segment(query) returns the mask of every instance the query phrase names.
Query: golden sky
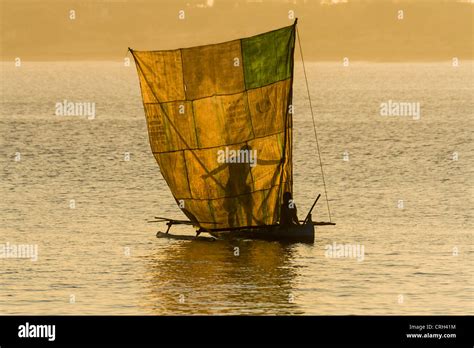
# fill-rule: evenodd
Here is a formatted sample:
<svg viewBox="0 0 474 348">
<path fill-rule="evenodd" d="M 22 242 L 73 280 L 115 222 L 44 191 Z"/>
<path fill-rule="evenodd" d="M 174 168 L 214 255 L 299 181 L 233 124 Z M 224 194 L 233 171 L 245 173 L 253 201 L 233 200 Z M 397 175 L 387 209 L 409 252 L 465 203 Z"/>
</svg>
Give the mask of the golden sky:
<svg viewBox="0 0 474 348">
<path fill-rule="evenodd" d="M 464 59 L 473 59 L 473 28 L 474 6 L 472 2 L 429 0 L 369 1 L 341 0 L 336 4 L 331 0 L 247 0 L 43 0 L 1 0 L 1 59 L 8 60 L 18 57 L 28 60 L 84 60 L 104 59 L 121 60 L 125 55 L 128 47 L 140 50 L 167 49 L 214 43 L 251 35 L 291 24 L 290 10 L 299 18 L 299 26 L 306 58 L 316 60 L 339 60 L 346 56 L 354 60 L 394 61 L 425 60 L 449 60 L 453 57 Z M 184 10 L 184 19 L 179 18 L 180 10 Z M 71 20 L 71 10 L 75 12 L 75 18 Z M 399 11 L 403 11 L 403 19 L 399 19 Z"/>
</svg>

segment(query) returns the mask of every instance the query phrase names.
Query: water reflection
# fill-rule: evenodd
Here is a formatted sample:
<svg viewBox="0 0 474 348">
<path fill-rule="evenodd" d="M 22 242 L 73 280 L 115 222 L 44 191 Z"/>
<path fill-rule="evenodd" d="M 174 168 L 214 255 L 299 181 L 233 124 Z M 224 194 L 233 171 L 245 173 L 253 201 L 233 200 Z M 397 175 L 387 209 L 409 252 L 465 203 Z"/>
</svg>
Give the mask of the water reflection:
<svg viewBox="0 0 474 348">
<path fill-rule="evenodd" d="M 292 263 L 293 253 L 292 246 L 260 241 L 213 242 L 197 241 L 174 241 L 164 240 L 161 248 L 150 258 L 147 269 L 150 282 L 150 297 L 144 300 L 143 306 L 155 314 L 190 314 L 194 315 L 215 314 L 303 314 L 302 310 L 292 300 L 292 291 L 298 268 Z"/>
</svg>

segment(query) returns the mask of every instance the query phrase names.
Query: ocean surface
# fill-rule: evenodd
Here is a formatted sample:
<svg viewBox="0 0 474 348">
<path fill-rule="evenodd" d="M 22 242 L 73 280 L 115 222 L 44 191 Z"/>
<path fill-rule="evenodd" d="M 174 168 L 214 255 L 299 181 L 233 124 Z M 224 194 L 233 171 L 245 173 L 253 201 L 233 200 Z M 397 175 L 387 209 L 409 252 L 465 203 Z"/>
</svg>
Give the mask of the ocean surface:
<svg viewBox="0 0 474 348">
<path fill-rule="evenodd" d="M 183 218 L 170 193 L 151 154 L 135 67 L 118 62 L 23 62 L 21 68 L 6 62 L 0 64 L 0 255 L 0 314 L 121 314 L 168 315 L 226 314 L 311 315 L 474 314 L 473 209 L 474 158 L 473 137 L 474 83 L 473 62 L 460 62 L 459 68 L 447 63 L 351 63 L 347 68 L 339 63 L 306 63 L 332 217 L 337 226 L 317 227 L 315 245 L 255 241 L 215 242 L 157 239 L 154 234 L 166 226 L 146 222 L 156 216 Z M 302 219 L 319 192 L 323 194 L 314 211 L 313 220 L 329 221 L 301 64 L 296 66 L 294 98 L 294 197 Z M 96 117 L 56 115 L 56 104 L 64 101 L 96 103 Z M 420 116 L 381 116 L 381 103 L 419 102 Z M 38 260 L 5 257 L 5 245 L 36 245 Z M 349 245 L 365 253 L 329 255 L 327 246 Z M 193 235 L 189 227 L 174 226 L 174 233 Z"/>
</svg>

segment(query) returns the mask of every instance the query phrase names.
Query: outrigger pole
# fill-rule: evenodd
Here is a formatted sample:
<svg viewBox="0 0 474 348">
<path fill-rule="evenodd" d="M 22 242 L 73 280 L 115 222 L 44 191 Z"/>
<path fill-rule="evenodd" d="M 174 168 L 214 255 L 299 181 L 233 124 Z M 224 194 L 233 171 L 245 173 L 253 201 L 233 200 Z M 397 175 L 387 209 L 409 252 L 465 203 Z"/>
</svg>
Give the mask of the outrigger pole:
<svg viewBox="0 0 474 348">
<path fill-rule="evenodd" d="M 308 213 L 305 219 L 305 220 L 299 222 L 302 222 L 304 224 L 309 223 L 307 222 L 311 220 L 311 214 L 314 207 L 318 201 L 321 195 L 322 194 L 318 194 L 318 195 Z M 330 225 L 336 225 L 336 223 L 332 222 L 316 221 L 318 222 L 312 222 L 314 226 L 315 225 L 321 226 Z"/>
<path fill-rule="evenodd" d="M 322 194 L 318 194 L 318 195 L 310 209 L 303 223 L 304 224 L 306 224 L 309 219 L 310 219 L 311 213 L 314 207 L 319 199 L 321 195 Z"/>
</svg>

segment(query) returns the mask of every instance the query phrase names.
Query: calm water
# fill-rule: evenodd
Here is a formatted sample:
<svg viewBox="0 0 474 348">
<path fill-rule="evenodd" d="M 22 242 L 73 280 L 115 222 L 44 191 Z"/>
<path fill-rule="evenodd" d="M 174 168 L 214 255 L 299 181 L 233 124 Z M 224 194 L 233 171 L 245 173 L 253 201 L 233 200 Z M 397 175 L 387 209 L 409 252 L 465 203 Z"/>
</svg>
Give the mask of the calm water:
<svg viewBox="0 0 474 348">
<path fill-rule="evenodd" d="M 464 62 L 457 69 L 442 63 L 410 64 L 379 64 L 353 63 L 348 69 L 332 62 L 308 65 L 332 214 L 337 226 L 318 228 L 315 245 L 286 245 L 259 241 L 204 242 L 155 239 L 158 226 L 145 222 L 156 215 L 182 218 L 150 152 L 135 68 L 113 62 L 25 63 L 20 69 L 6 63 L 1 64 L 0 159 L 0 244 L 38 244 L 38 262 L 24 259 L 0 259 L 0 314 L 474 314 L 473 240 L 474 152 L 472 143 L 474 76 L 472 63 Z M 302 218 L 318 193 L 323 192 L 310 115 L 300 65 L 296 70 L 295 94 L 294 143 L 295 199 Z M 381 117 L 379 104 L 389 100 L 421 103 L 421 120 L 404 117 Z M 95 120 L 74 116 L 55 116 L 55 103 L 65 100 L 76 102 L 95 102 L 97 116 Z M 364 259 L 325 257 L 325 246 L 332 243 L 364 245 Z M 316 220 L 328 220 L 323 199 L 319 202 L 314 215 Z M 193 233 L 188 229 L 175 227 L 177 233 Z M 234 247 L 239 246 L 241 256 L 234 256 Z M 16 152 L 21 153 L 21 161 L 15 161 Z M 130 161 L 125 161 L 125 152 L 130 153 Z M 69 207 L 73 198 L 75 209 Z M 347 151 L 348 161 L 342 159 Z"/>
</svg>

